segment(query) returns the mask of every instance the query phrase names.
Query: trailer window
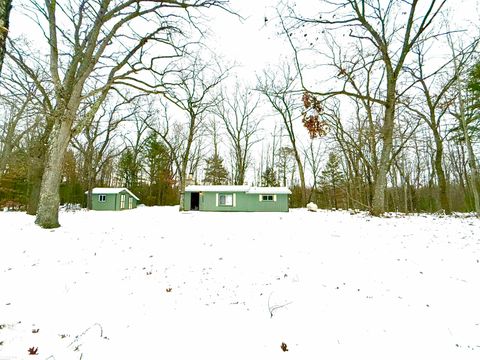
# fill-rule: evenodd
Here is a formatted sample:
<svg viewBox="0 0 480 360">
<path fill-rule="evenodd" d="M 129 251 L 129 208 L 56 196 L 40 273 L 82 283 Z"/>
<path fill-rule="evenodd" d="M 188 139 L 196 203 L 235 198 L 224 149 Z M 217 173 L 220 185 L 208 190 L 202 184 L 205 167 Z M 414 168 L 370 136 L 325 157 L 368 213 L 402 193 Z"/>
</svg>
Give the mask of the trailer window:
<svg viewBox="0 0 480 360">
<path fill-rule="evenodd" d="M 219 205 L 222 206 L 233 206 L 233 194 L 219 194 Z"/>
</svg>

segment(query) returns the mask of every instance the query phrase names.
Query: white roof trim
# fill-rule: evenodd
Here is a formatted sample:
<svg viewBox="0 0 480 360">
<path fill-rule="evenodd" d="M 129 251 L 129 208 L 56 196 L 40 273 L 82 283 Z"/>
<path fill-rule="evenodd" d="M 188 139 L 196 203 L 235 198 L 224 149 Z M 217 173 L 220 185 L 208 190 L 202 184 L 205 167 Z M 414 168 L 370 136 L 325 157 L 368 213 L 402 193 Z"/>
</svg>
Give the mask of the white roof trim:
<svg viewBox="0 0 480 360">
<path fill-rule="evenodd" d="M 291 194 L 292 192 L 286 187 L 251 187 L 247 192 L 247 193 L 252 194 L 266 194 L 264 195 L 271 194 Z"/>
<path fill-rule="evenodd" d="M 128 189 L 126 188 L 103 188 L 97 187 L 92 189 L 92 194 L 96 195 L 105 194 L 117 194 L 123 191 L 125 191 L 127 192 L 133 197 L 137 200 L 139 200 L 139 198 Z M 88 194 L 88 191 L 86 191 L 85 194 Z"/>
<path fill-rule="evenodd" d="M 248 191 L 250 187 L 249 186 L 241 185 L 190 185 L 185 188 L 186 193 L 187 192 L 246 192 Z"/>
<path fill-rule="evenodd" d="M 244 192 L 250 194 L 291 194 L 291 191 L 286 187 L 252 187 L 244 185 L 190 185 L 185 188 L 185 192 Z"/>
</svg>

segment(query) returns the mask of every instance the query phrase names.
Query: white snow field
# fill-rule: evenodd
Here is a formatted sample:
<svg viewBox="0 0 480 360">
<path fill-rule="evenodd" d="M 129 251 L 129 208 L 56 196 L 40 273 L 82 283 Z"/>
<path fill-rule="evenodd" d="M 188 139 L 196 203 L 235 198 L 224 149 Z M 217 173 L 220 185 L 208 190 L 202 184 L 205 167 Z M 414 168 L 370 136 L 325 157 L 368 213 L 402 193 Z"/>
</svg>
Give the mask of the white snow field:
<svg viewBox="0 0 480 360">
<path fill-rule="evenodd" d="M 61 212 L 61 229 L 44 230 L 33 224 L 34 218 L 22 213 L 0 213 L 0 359 L 50 359 L 61 360 L 262 359 L 388 359 L 480 359 L 480 220 L 473 218 L 421 216 L 373 218 L 363 214 L 351 215 L 347 212 L 292 210 L 288 213 L 179 213 L 177 207 L 145 207 L 123 212 Z"/>
</svg>

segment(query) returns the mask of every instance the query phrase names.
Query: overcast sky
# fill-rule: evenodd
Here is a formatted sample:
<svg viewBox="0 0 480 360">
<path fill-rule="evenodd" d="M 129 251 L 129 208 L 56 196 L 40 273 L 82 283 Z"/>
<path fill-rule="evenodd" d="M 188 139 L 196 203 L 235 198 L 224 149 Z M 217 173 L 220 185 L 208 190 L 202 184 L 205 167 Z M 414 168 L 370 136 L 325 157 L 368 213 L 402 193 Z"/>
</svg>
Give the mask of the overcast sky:
<svg viewBox="0 0 480 360">
<path fill-rule="evenodd" d="M 226 60 L 231 62 L 235 61 L 243 66 L 237 70 L 240 74 L 249 78 L 253 81 L 255 79 L 254 72 L 260 71 L 268 64 L 276 64 L 281 56 L 290 53 L 282 38 L 274 35 L 276 29 L 272 19 L 275 14 L 275 6 L 278 0 L 231 0 L 231 7 L 241 15 L 243 20 L 233 15 L 228 15 L 223 12 L 216 12 L 210 24 L 210 28 L 211 36 L 208 42 L 209 46 L 219 54 L 224 56 Z M 265 17 L 269 20 L 265 23 Z"/>
<path fill-rule="evenodd" d="M 207 44 L 228 59 L 243 64 L 243 69 L 239 70 L 243 77 L 255 71 L 261 71 L 268 64 L 276 64 L 281 57 L 293 55 L 291 51 L 281 36 L 275 36 L 278 29 L 275 24 L 275 10 L 279 0 L 230 0 L 231 7 L 246 19 L 242 21 L 235 17 L 216 10 L 209 25 L 211 33 L 211 37 Z M 478 26 L 479 13 L 479 0 L 448 0 L 447 5 L 450 9 L 449 19 L 454 29 L 457 24 L 465 25 L 465 29 Z M 319 4 L 319 0 L 297 0 L 298 5 L 313 4 Z M 266 24 L 265 17 L 269 20 Z"/>
</svg>

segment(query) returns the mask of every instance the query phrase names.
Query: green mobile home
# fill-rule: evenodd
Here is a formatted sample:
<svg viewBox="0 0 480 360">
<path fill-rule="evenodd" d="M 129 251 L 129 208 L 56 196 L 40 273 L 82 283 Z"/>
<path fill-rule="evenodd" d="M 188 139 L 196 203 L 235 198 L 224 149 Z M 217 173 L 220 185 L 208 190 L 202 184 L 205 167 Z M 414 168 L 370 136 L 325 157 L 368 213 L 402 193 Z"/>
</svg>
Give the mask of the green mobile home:
<svg viewBox="0 0 480 360">
<path fill-rule="evenodd" d="M 212 185 L 207 186 L 199 185 L 192 185 L 186 187 L 184 195 L 184 210 L 213 211 L 238 212 L 289 212 L 288 202 L 291 191 L 285 187 L 266 187 L 234 186 Z"/>
<path fill-rule="evenodd" d="M 112 211 L 130 209 L 136 208 L 139 200 L 139 198 L 129 190 L 126 188 L 92 188 L 92 210 L 107 210 Z M 88 196 L 88 191 L 86 193 Z"/>
</svg>

